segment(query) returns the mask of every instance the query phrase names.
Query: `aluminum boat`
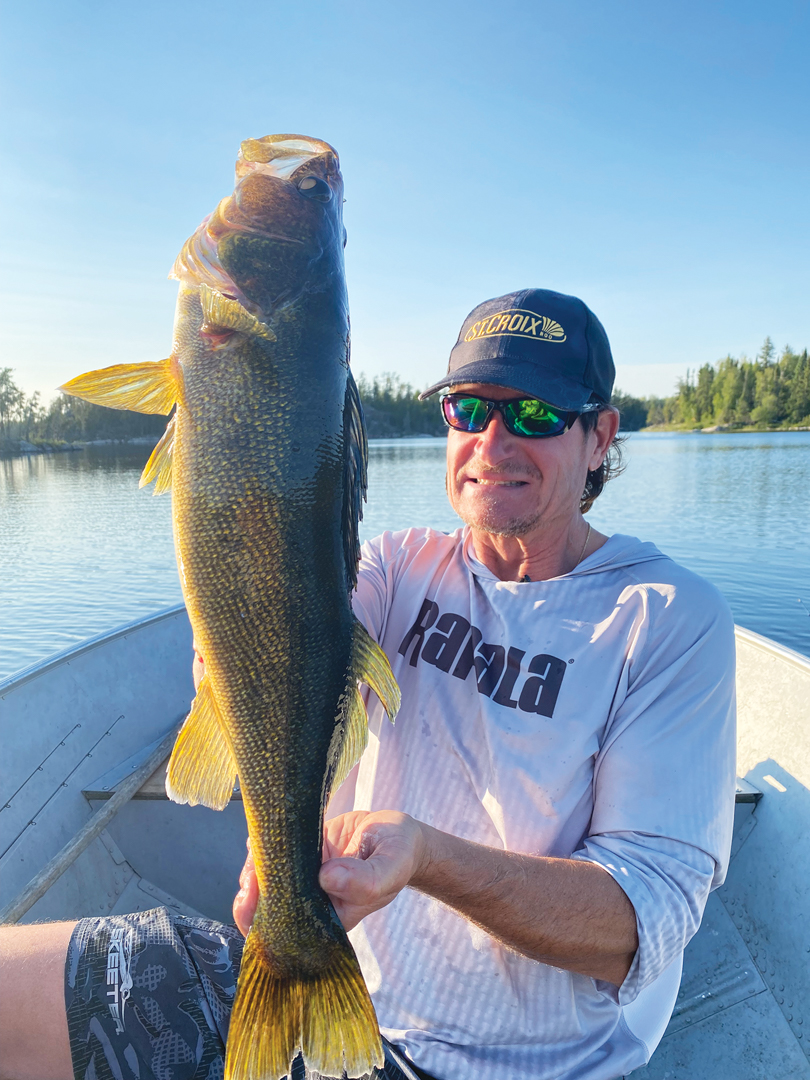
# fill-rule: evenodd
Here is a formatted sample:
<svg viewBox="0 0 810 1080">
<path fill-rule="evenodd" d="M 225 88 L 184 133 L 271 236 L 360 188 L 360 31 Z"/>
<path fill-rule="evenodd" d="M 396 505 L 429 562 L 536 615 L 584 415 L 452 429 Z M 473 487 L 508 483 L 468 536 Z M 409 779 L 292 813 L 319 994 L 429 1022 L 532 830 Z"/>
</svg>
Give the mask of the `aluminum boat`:
<svg viewBox="0 0 810 1080">
<path fill-rule="evenodd" d="M 92 639 L 0 682 L 0 732 L 4 762 L 0 794 L 0 922 L 28 922 L 137 911 L 164 905 L 179 912 L 229 920 L 248 831 L 238 791 L 225 812 L 175 805 L 166 799 L 163 780 L 172 740 L 192 698 L 190 625 L 182 605 Z M 675 971 L 671 1018 L 648 1065 L 632 1074 L 635 1080 L 810 1080 L 810 659 L 738 626 L 738 784 L 732 857 L 726 883 L 710 896 L 701 929 L 686 949 L 680 981 Z"/>
</svg>

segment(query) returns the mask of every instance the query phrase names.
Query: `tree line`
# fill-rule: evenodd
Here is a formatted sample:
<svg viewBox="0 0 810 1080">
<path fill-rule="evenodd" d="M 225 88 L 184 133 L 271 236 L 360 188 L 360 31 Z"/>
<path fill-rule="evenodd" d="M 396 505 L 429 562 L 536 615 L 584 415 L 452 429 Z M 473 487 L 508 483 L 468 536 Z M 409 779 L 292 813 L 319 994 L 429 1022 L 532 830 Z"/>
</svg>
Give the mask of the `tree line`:
<svg viewBox="0 0 810 1080">
<path fill-rule="evenodd" d="M 134 438 L 159 438 L 166 426 L 166 417 L 103 407 L 61 393 L 46 406 L 42 404 L 39 393 L 27 397 L 14 382 L 12 368 L 0 369 L 0 448 L 8 452 L 18 450 L 20 439 L 34 446 L 55 446 L 104 440 L 126 440 Z M 359 375 L 358 386 L 363 404 L 368 435 L 372 438 L 399 437 L 411 435 L 443 435 L 444 428 L 435 399 L 420 403 L 417 391 L 397 375 L 389 373 L 370 379 Z"/>
<path fill-rule="evenodd" d="M 166 425 L 166 417 L 105 408 L 61 393 L 47 405 L 43 405 L 39 391 L 28 397 L 16 384 L 12 368 L 0 368 L 0 449 L 11 450 L 17 449 L 21 440 L 34 445 L 52 445 L 99 440 L 124 440 L 138 437 L 159 438 Z"/>
<path fill-rule="evenodd" d="M 810 362 L 807 349 L 799 353 L 786 346 L 778 357 L 771 339 L 767 338 L 755 359 L 726 357 L 715 364 L 706 364 L 678 381 L 677 392 L 669 397 L 635 397 L 616 389 L 611 402 L 621 410 L 623 431 L 662 426 L 684 429 L 719 426 L 733 428 L 810 427 Z M 61 393 L 46 406 L 37 392 L 27 397 L 14 381 L 12 368 L 1 368 L 0 373 L 0 450 L 15 452 L 22 440 L 35 446 L 107 440 L 124 440 L 141 437 L 157 439 L 165 428 L 165 417 L 104 408 Z M 434 398 L 420 402 L 419 391 L 396 374 L 387 373 L 370 379 L 361 374 L 357 380 L 370 438 L 442 435 L 445 429 Z"/>
<path fill-rule="evenodd" d="M 806 348 L 799 354 L 786 345 L 778 359 L 772 341 L 768 336 L 755 359 L 726 357 L 715 364 L 705 364 L 694 373 L 687 372 L 686 378 L 679 381 L 677 394 L 670 398 L 648 398 L 647 426 L 666 424 L 688 428 L 714 426 L 743 427 L 810 427 L 810 362 Z"/>
</svg>

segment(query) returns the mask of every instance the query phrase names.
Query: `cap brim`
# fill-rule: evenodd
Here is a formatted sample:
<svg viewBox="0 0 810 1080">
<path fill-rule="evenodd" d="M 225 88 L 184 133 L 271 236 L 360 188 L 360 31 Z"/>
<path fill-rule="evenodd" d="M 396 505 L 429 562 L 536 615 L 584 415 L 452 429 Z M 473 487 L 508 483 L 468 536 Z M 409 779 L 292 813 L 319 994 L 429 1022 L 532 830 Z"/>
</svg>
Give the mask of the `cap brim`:
<svg viewBox="0 0 810 1080">
<path fill-rule="evenodd" d="M 444 379 L 420 393 L 419 399 L 424 400 L 443 389 L 467 383 L 479 383 L 508 387 L 543 401 L 561 410 L 574 411 L 581 409 L 591 396 L 591 392 L 575 380 L 542 372 L 536 364 L 516 362 L 505 365 L 503 361 L 490 359 L 476 361 L 447 373 Z"/>
</svg>

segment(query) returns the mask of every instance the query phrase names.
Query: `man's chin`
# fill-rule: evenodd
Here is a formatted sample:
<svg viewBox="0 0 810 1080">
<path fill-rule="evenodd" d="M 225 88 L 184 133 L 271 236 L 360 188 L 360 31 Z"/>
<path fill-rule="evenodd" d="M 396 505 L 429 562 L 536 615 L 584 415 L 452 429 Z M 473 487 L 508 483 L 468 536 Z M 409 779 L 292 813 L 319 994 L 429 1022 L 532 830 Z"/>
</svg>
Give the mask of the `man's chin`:
<svg viewBox="0 0 810 1080">
<path fill-rule="evenodd" d="M 462 513 L 456 510 L 464 523 L 479 532 L 497 536 L 518 538 L 524 536 L 533 531 L 539 522 L 539 516 L 529 517 L 511 517 L 492 512 Z"/>
</svg>

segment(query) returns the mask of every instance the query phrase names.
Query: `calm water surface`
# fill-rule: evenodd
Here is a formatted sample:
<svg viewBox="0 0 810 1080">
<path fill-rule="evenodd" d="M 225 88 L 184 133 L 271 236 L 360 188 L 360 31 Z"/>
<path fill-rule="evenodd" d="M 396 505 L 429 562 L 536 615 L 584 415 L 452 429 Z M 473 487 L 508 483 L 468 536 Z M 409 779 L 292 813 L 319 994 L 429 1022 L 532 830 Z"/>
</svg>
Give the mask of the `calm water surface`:
<svg viewBox="0 0 810 1080">
<path fill-rule="evenodd" d="M 81 452 L 0 460 L 0 678 L 87 637 L 181 600 L 172 544 L 169 495 L 156 498 L 136 485 L 150 448 L 138 446 L 91 447 Z M 627 471 L 604 490 L 589 517 L 595 527 L 606 533 L 623 532 L 653 541 L 666 553 L 715 583 L 726 596 L 738 623 L 810 656 L 810 507 L 806 494 L 810 479 L 810 432 L 731 435 L 632 434 L 626 445 Z M 385 530 L 423 524 L 450 531 L 460 523 L 445 499 L 443 439 L 376 441 L 370 447 L 369 498 L 360 532 L 363 540 Z"/>
</svg>

